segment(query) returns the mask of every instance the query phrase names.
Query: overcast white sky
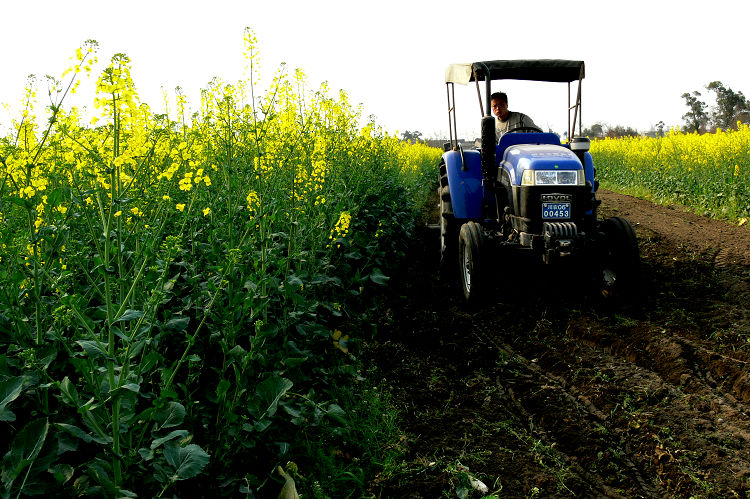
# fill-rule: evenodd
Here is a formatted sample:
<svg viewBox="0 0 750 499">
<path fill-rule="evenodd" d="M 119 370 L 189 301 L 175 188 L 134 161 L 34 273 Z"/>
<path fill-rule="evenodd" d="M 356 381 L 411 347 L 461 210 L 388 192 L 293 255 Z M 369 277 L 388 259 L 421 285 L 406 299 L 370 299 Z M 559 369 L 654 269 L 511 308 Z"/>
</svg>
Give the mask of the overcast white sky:
<svg viewBox="0 0 750 499">
<path fill-rule="evenodd" d="M 468 1 L 380 0 L 376 2 L 338 1 L 129 0 L 125 2 L 104 0 L 37 0 L 24 2 L 3 0 L 0 31 L 0 103 L 15 103 L 22 99 L 26 76 L 30 73 L 60 75 L 77 47 L 89 37 L 99 41 L 99 71 L 117 51 L 126 53 L 132 60 L 132 74 L 141 98 L 157 111 L 162 108 L 162 88 L 172 91 L 178 85 L 184 88 L 195 109 L 199 103 L 199 91 L 214 75 L 231 82 L 243 77 L 243 30 L 247 25 L 256 31 L 262 60 L 262 76 L 267 84 L 280 62 L 304 69 L 313 88 L 327 80 L 333 90 L 344 89 L 354 103 L 363 103 L 364 116 L 375 115 L 377 122 L 391 133 L 419 130 L 428 138 L 447 134 L 447 113 L 444 68 L 450 63 L 497 59 L 544 58 L 582 59 L 587 63 L 583 91 L 584 127 L 599 122 L 647 130 L 660 121 L 677 126 L 687 109 L 680 95 L 696 89 L 706 93 L 704 86 L 715 79 L 750 97 L 750 65 L 745 54 L 750 43 L 750 0 L 715 0 L 711 2 L 661 1 Z M 508 91 L 510 109 L 528 113 L 536 123 L 561 133 L 567 127 L 567 84 L 506 82 L 498 87 Z M 480 115 L 474 87 L 457 87 L 459 132 L 467 139 L 477 135 Z M 7 125 L 11 119 L 6 110 L 0 110 L 0 125 Z M 83 95 L 94 83 L 94 78 L 82 84 Z"/>
</svg>

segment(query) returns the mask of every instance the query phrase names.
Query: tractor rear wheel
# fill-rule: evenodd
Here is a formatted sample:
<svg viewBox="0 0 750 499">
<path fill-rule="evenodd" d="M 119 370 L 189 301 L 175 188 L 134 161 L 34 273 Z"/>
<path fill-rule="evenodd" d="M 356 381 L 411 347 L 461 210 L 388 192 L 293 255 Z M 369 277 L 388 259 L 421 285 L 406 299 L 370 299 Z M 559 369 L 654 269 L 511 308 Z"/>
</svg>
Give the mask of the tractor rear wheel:
<svg viewBox="0 0 750 499">
<path fill-rule="evenodd" d="M 619 217 L 612 217 L 603 221 L 600 226 L 600 231 L 604 234 L 605 240 L 603 247 L 604 251 L 601 260 L 601 294 L 606 299 L 625 299 L 634 295 L 639 280 L 640 260 L 637 237 L 631 224 L 626 219 Z"/>
<path fill-rule="evenodd" d="M 444 170 L 444 164 L 441 164 L 441 171 L 439 187 L 440 227 L 440 273 L 445 277 L 450 277 L 455 268 L 454 261 L 455 263 L 458 234 L 452 206 L 450 193 L 447 176 Z"/>
<path fill-rule="evenodd" d="M 481 227 L 481 225 L 474 222 L 467 222 L 461 226 L 458 241 L 458 256 L 459 280 L 463 294 L 466 300 L 471 303 L 476 303 L 481 297 L 483 285 L 482 278 L 482 273 L 487 269 L 483 269 L 482 256 L 483 237 Z"/>
</svg>

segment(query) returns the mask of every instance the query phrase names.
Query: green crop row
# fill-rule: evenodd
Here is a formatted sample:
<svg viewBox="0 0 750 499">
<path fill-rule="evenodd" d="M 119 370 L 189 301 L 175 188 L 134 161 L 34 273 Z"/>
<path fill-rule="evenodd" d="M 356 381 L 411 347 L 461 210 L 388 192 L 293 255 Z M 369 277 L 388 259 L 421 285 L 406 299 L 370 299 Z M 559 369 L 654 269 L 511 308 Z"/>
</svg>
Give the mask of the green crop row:
<svg viewBox="0 0 750 499">
<path fill-rule="evenodd" d="M 599 179 L 603 186 L 651 198 L 659 202 L 681 204 L 701 213 L 745 224 L 750 213 L 750 126 L 739 123 L 738 130 L 719 131 L 713 134 L 684 134 L 674 130 L 660 138 L 637 137 L 597 140 L 592 143 L 591 150 Z"/>
<path fill-rule="evenodd" d="M 360 437 L 375 449 L 383 443 L 356 428 L 357 419 L 375 421 L 383 403 L 376 395 L 353 396 L 362 381 L 354 355 L 357 341 L 372 333 L 377 297 L 413 226 L 414 215 L 432 182 L 440 150 L 399 142 L 370 123 L 361 128 L 359 114 L 343 92 L 333 97 L 326 87 L 307 91 L 304 73 L 279 71 L 263 93 L 253 83 L 258 52 L 251 32 L 246 38 L 251 79 L 231 84 L 214 80 L 203 92 L 199 112 L 186 116 L 186 100 L 178 93 L 178 118 L 155 114 L 138 98 L 127 57 L 118 53 L 97 79 L 96 116 L 88 124 L 77 110 L 62 107 L 64 97 L 92 67 L 97 46 L 92 41 L 77 51 L 75 66 L 64 81 L 51 81 L 52 102 L 43 125 L 29 110 L 34 91 L 29 89 L 27 110 L 13 122 L 13 132 L 0 141 L 0 421 L 3 498 L 36 494 L 126 496 L 254 496 L 281 486 L 276 467 L 286 467 L 305 490 L 338 495 L 336 488 L 365 472 L 366 462 L 349 461 L 334 478 L 317 476 L 332 470 L 318 458 Z"/>
</svg>

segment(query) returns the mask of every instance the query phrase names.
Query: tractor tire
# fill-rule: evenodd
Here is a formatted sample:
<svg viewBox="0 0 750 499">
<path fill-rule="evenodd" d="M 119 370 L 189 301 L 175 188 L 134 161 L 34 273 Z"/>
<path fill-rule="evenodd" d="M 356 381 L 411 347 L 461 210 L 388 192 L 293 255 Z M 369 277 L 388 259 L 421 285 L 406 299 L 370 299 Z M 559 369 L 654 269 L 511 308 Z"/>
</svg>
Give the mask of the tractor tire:
<svg viewBox="0 0 750 499">
<path fill-rule="evenodd" d="M 474 222 L 467 222 L 461 226 L 458 241 L 458 260 L 459 280 L 464 297 L 468 303 L 477 303 L 480 299 L 482 295 L 483 281 L 483 274 L 486 270 L 483 266 L 482 258 L 483 240 L 481 225 Z"/>
<path fill-rule="evenodd" d="M 640 277 L 640 258 L 637 238 L 633 227 L 626 219 L 619 217 L 611 217 L 600 223 L 600 232 L 604 234 L 603 254 L 601 258 L 600 290 L 603 298 L 609 301 L 620 301 L 633 298 L 636 292 Z"/>
<path fill-rule="evenodd" d="M 439 192 L 440 224 L 440 275 L 443 277 L 452 277 L 455 267 L 456 251 L 458 243 L 458 232 L 451 202 L 450 191 L 448 185 L 447 175 L 443 171 L 440 177 Z"/>
</svg>

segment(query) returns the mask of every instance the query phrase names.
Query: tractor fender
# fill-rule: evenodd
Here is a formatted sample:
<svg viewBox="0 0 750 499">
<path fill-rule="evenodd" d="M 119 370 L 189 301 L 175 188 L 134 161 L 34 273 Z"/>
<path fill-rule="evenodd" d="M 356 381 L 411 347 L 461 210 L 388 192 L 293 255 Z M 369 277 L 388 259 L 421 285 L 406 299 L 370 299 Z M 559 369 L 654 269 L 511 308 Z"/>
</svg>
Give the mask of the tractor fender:
<svg viewBox="0 0 750 499">
<path fill-rule="evenodd" d="M 595 173 L 592 155 L 587 151 L 584 154 L 584 169 L 585 179 L 587 182 L 591 182 L 592 188 L 595 192 L 596 188 L 595 177 Z"/>
<path fill-rule="evenodd" d="M 483 195 L 481 161 L 479 151 L 469 150 L 462 153 L 458 151 L 449 151 L 443 154 L 443 158 L 446 168 L 453 212 L 456 219 L 482 219 L 482 205 Z"/>
</svg>

